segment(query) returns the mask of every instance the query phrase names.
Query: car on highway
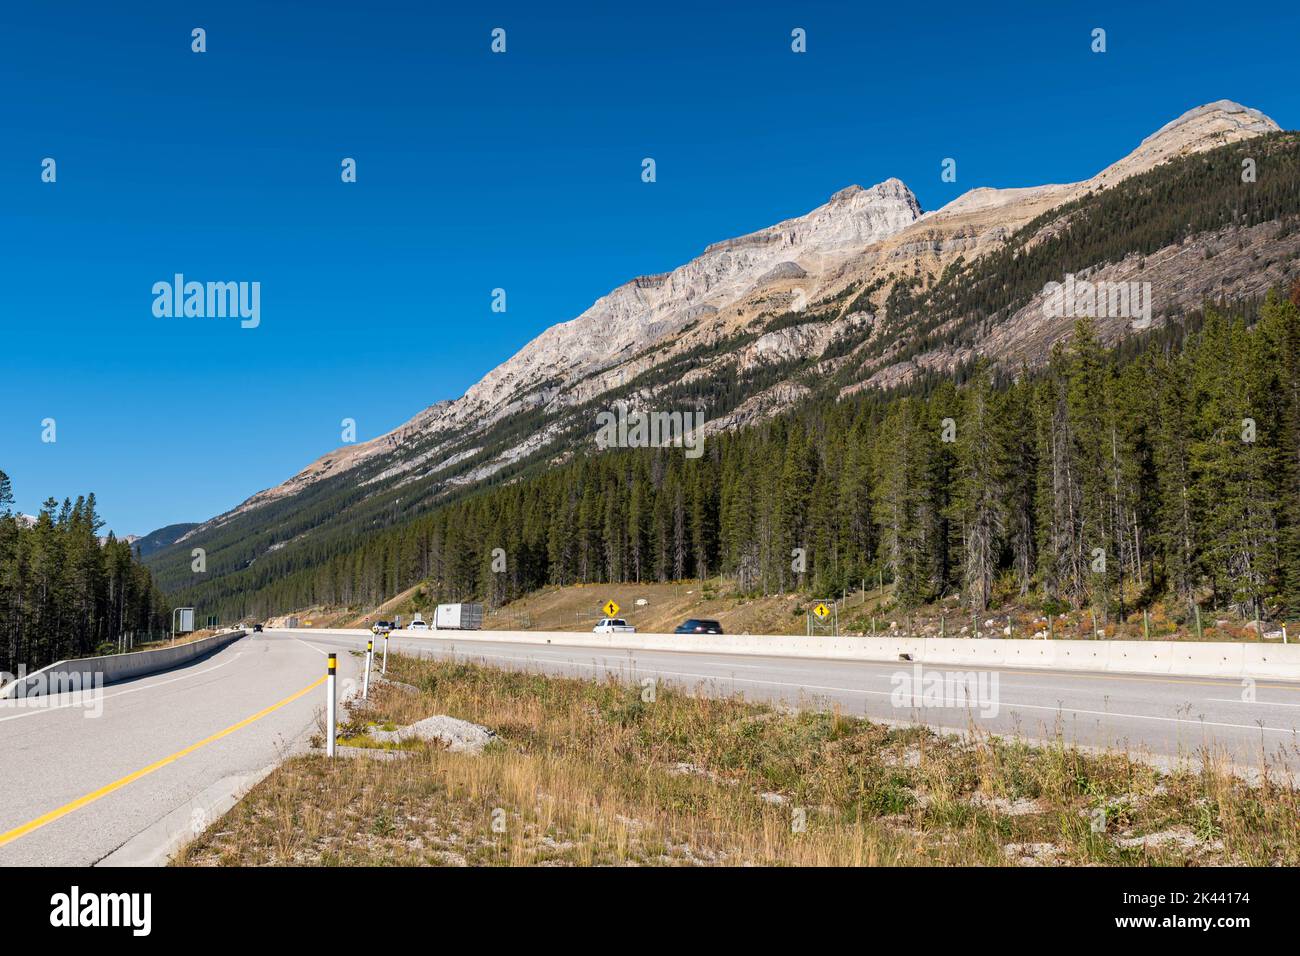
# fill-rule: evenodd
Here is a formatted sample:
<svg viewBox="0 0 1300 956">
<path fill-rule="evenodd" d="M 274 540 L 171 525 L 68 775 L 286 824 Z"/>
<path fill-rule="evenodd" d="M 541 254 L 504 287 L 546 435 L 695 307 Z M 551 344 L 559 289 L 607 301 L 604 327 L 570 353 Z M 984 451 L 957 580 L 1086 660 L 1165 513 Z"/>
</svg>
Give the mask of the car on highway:
<svg viewBox="0 0 1300 956">
<path fill-rule="evenodd" d="M 636 633 L 635 627 L 628 624 L 624 619 L 615 619 L 607 618 L 600 620 L 598 624 L 593 628 L 593 633 L 603 634 L 614 633 Z"/>
<path fill-rule="evenodd" d="M 393 630 L 395 626 L 390 622 L 385 620 L 375 621 L 371 628 L 372 632 L 376 634 Z"/>
<path fill-rule="evenodd" d="M 408 630 L 429 630 L 429 624 L 423 620 L 417 619 L 411 622 L 408 626 Z"/>
<path fill-rule="evenodd" d="M 259 623 L 253 625 L 253 633 L 263 633 L 263 625 Z"/>
<path fill-rule="evenodd" d="M 706 619 L 688 619 L 676 628 L 674 634 L 723 634 L 722 626 L 718 621 Z"/>
</svg>

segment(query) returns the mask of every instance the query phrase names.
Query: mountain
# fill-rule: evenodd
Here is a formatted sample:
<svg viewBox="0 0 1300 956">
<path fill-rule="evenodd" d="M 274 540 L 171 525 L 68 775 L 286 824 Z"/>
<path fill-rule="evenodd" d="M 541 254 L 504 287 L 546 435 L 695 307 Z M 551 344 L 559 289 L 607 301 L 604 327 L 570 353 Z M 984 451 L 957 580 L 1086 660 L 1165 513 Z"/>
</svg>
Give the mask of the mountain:
<svg viewBox="0 0 1300 956">
<path fill-rule="evenodd" d="M 869 188 L 850 185 L 810 212 L 748 235 L 709 245 L 700 256 L 665 274 L 637 278 L 599 299 L 580 316 L 549 328 L 454 401 L 439 402 L 377 440 L 337 448 L 285 482 L 182 534 L 176 547 L 156 551 L 151 560 L 165 589 L 189 588 L 188 547 L 206 547 L 210 580 L 239 573 L 245 589 L 315 563 L 455 496 L 594 450 L 595 414 L 616 402 L 647 409 L 703 409 L 708 433 L 744 427 L 818 394 L 839 398 L 867 389 L 906 388 L 931 376 L 952 376 L 982 357 L 1010 369 L 1041 364 L 1070 332 L 1073 318 L 1046 316 L 1041 295 L 1047 282 L 1079 278 L 1151 281 L 1158 324 L 1173 320 L 1211 295 L 1256 296 L 1281 281 L 1300 234 L 1286 225 L 1298 205 L 1292 186 L 1297 140 L 1262 113 L 1224 100 L 1190 110 L 1155 132 L 1124 157 L 1083 182 L 1002 189 L 976 188 L 936 211 L 922 212 L 910 189 L 894 178 Z M 1240 144 L 1249 144 L 1262 171 L 1254 189 L 1242 190 Z M 1130 321 L 1101 320 L 1098 333 L 1110 345 L 1132 332 Z"/>
<path fill-rule="evenodd" d="M 507 417 L 535 410 L 550 412 L 578 406 L 633 381 L 655 366 L 754 325 L 763 315 L 803 297 L 826 302 L 852 288 L 886 281 L 904 268 L 936 275 L 957 258 L 975 256 L 999 246 L 1008 235 L 1044 212 L 1176 158 L 1281 129 L 1260 112 L 1223 100 L 1191 110 L 1143 140 L 1137 149 L 1088 180 L 1074 184 L 1005 189 L 975 188 L 938 210 L 923 214 L 912 192 L 896 178 L 867 189 L 850 185 L 814 211 L 749 235 L 711 245 L 699 257 L 668 273 L 637 278 L 608 294 L 578 317 L 551 327 L 489 373 L 459 400 L 437 403 L 385 436 L 330 452 L 284 483 L 250 498 L 234 514 L 301 491 L 305 486 L 381 458 L 386 466 L 368 481 L 437 474 L 481 453 L 486 443 L 476 438 Z M 736 360 L 742 371 L 822 345 L 843 327 L 823 329 L 812 336 L 778 331 L 711 365 Z M 558 421 L 542 431 L 529 434 L 464 474 L 446 476 L 451 484 L 478 481 L 544 446 L 561 433 Z M 881 303 L 892 286 L 883 284 L 871 301 Z M 887 365 L 880 379 L 894 385 L 898 379 Z"/>
<path fill-rule="evenodd" d="M 842 264 L 872 245 L 916 222 L 922 215 L 917 199 L 900 180 L 891 179 L 868 189 L 850 185 L 814 211 L 748 235 L 709 246 L 699 257 L 668 273 L 639 277 L 604 296 L 578 317 L 551 327 L 469 389 L 460 400 L 437 403 L 397 429 L 370 441 L 344 447 L 325 455 L 284 484 L 249 498 L 234 514 L 302 490 L 306 486 L 376 459 L 387 459 L 387 466 L 372 481 L 442 471 L 482 451 L 482 442 L 472 439 L 512 415 L 536 410 L 551 411 L 580 404 L 620 385 L 653 362 L 650 358 L 628 359 L 659 343 L 670 343 L 689 330 L 715 322 L 723 311 L 762 296 L 764 290 L 806 277 L 798 261 Z M 554 427 L 505 450 L 453 483 L 479 480 L 542 446 L 558 433 Z"/>
<path fill-rule="evenodd" d="M 127 540 L 136 544 L 142 557 L 147 557 L 152 554 L 175 543 L 187 533 L 197 527 L 197 522 L 171 524 L 139 537 L 130 536 Z"/>
</svg>

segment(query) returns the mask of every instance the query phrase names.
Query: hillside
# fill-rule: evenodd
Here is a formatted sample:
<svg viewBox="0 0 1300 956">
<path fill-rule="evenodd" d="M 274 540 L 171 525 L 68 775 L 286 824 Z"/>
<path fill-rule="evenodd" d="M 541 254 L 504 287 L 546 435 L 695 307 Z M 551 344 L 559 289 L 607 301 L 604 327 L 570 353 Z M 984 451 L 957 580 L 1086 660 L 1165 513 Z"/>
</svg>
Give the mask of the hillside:
<svg viewBox="0 0 1300 956">
<path fill-rule="evenodd" d="M 1222 102 L 1193 111 L 1149 137 L 1135 152 L 1085 183 L 1006 191 L 975 190 L 936 213 L 920 214 L 901 182 L 844 191 L 809 216 L 712 248 L 692 267 L 621 289 L 616 301 L 670 302 L 708 264 L 720 294 L 730 296 L 752 279 L 741 298 L 711 313 L 697 302 L 674 332 L 651 321 L 645 345 L 633 353 L 620 337 L 617 374 L 578 364 L 554 378 L 542 337 L 456 403 L 442 403 L 378 442 L 342 450 L 285 484 L 190 532 L 178 546 L 153 558 L 164 585 L 201 604 L 241 598 L 348 555 L 369 570 L 335 590 L 360 587 L 377 599 L 418 580 L 425 568 L 405 566 L 393 543 L 368 545 L 377 534 L 490 486 L 502 486 L 595 449 L 591 420 L 615 399 L 642 408 L 706 408 L 708 436 L 732 432 L 793 408 L 883 390 L 928 389 L 944 379 L 961 381 L 980 358 L 1004 369 L 1041 368 L 1071 333 L 1072 318 L 1045 320 L 1039 292 L 1068 269 L 1092 279 L 1141 277 L 1154 285 L 1155 335 L 1173 329 L 1208 296 L 1251 301 L 1290 280 L 1299 236 L 1300 174 L 1297 140 L 1254 111 Z M 207 547 L 210 579 L 195 589 L 186 556 L 193 544 Z M 1104 346 L 1129 340 L 1132 330 L 1125 320 L 1102 319 L 1095 329 Z M 1244 139 L 1262 172 L 1248 190 L 1240 181 Z M 772 262 L 772 246 L 796 247 L 807 257 Z M 591 323 L 610 325 L 612 313 L 599 311 L 558 336 Z M 547 387 L 530 391 L 533 373 L 546 368 Z M 941 238 L 946 228 L 969 239 L 951 245 Z M 897 237 L 928 237 L 899 246 Z M 667 314 L 649 304 L 646 317 Z"/>
<path fill-rule="evenodd" d="M 142 557 L 148 557 L 154 553 L 174 544 L 184 536 L 198 526 L 198 523 L 190 522 L 170 525 L 156 530 L 132 541 L 138 548 Z"/>
</svg>

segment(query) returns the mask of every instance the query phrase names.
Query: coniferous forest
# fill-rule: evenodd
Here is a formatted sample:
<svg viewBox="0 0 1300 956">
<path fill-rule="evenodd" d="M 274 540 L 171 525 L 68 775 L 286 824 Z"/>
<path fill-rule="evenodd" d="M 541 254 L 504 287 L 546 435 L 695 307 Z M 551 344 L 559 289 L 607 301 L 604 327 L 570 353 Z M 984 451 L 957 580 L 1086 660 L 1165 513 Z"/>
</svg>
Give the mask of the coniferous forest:
<svg viewBox="0 0 1300 956">
<path fill-rule="evenodd" d="M 903 608 L 955 595 L 971 611 L 988 608 L 996 589 L 1048 607 L 1091 607 L 1103 621 L 1161 600 L 1182 621 L 1198 605 L 1271 620 L 1300 611 L 1300 289 L 1259 304 L 1222 304 L 1115 349 L 1104 349 L 1086 320 L 1043 368 L 1016 374 L 979 366 L 957 382 L 927 380 L 909 391 L 812 402 L 759 426 L 707 437 L 703 458 L 687 460 L 679 448 L 610 451 L 576 458 L 533 477 L 480 490 L 254 587 L 243 573 L 205 583 L 200 602 L 226 616 L 258 616 L 315 605 L 374 605 L 426 579 L 439 600 L 484 599 L 496 606 L 544 585 L 731 576 L 745 593 L 802 592 L 830 595 L 883 575 Z"/>
<path fill-rule="evenodd" d="M 168 609 L 149 572 L 128 543 L 109 537 L 101 543 L 98 533 L 102 526 L 93 494 L 60 503 L 47 499 L 33 524 L 11 513 L 12 481 L 0 471 L 0 671 L 14 673 L 21 664 L 30 672 L 57 660 L 115 650 L 122 634 L 161 632 L 167 627 Z"/>
</svg>

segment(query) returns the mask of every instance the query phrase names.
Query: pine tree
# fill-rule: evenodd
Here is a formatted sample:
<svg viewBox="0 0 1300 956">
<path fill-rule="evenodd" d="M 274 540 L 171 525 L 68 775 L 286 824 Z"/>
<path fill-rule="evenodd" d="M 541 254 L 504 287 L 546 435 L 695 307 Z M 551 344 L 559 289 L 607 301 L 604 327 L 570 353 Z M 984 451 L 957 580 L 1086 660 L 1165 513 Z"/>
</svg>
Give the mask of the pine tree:
<svg viewBox="0 0 1300 956">
<path fill-rule="evenodd" d="M 952 512 L 960 530 L 961 546 L 961 578 L 968 605 L 976 612 L 983 613 L 990 604 L 995 574 L 1005 526 L 1005 503 L 1006 489 L 1001 482 L 1003 471 L 999 466 L 1000 450 L 994 398 L 987 370 L 981 368 L 966 388 L 961 418 L 956 435 L 955 489 L 953 495 Z"/>
</svg>

